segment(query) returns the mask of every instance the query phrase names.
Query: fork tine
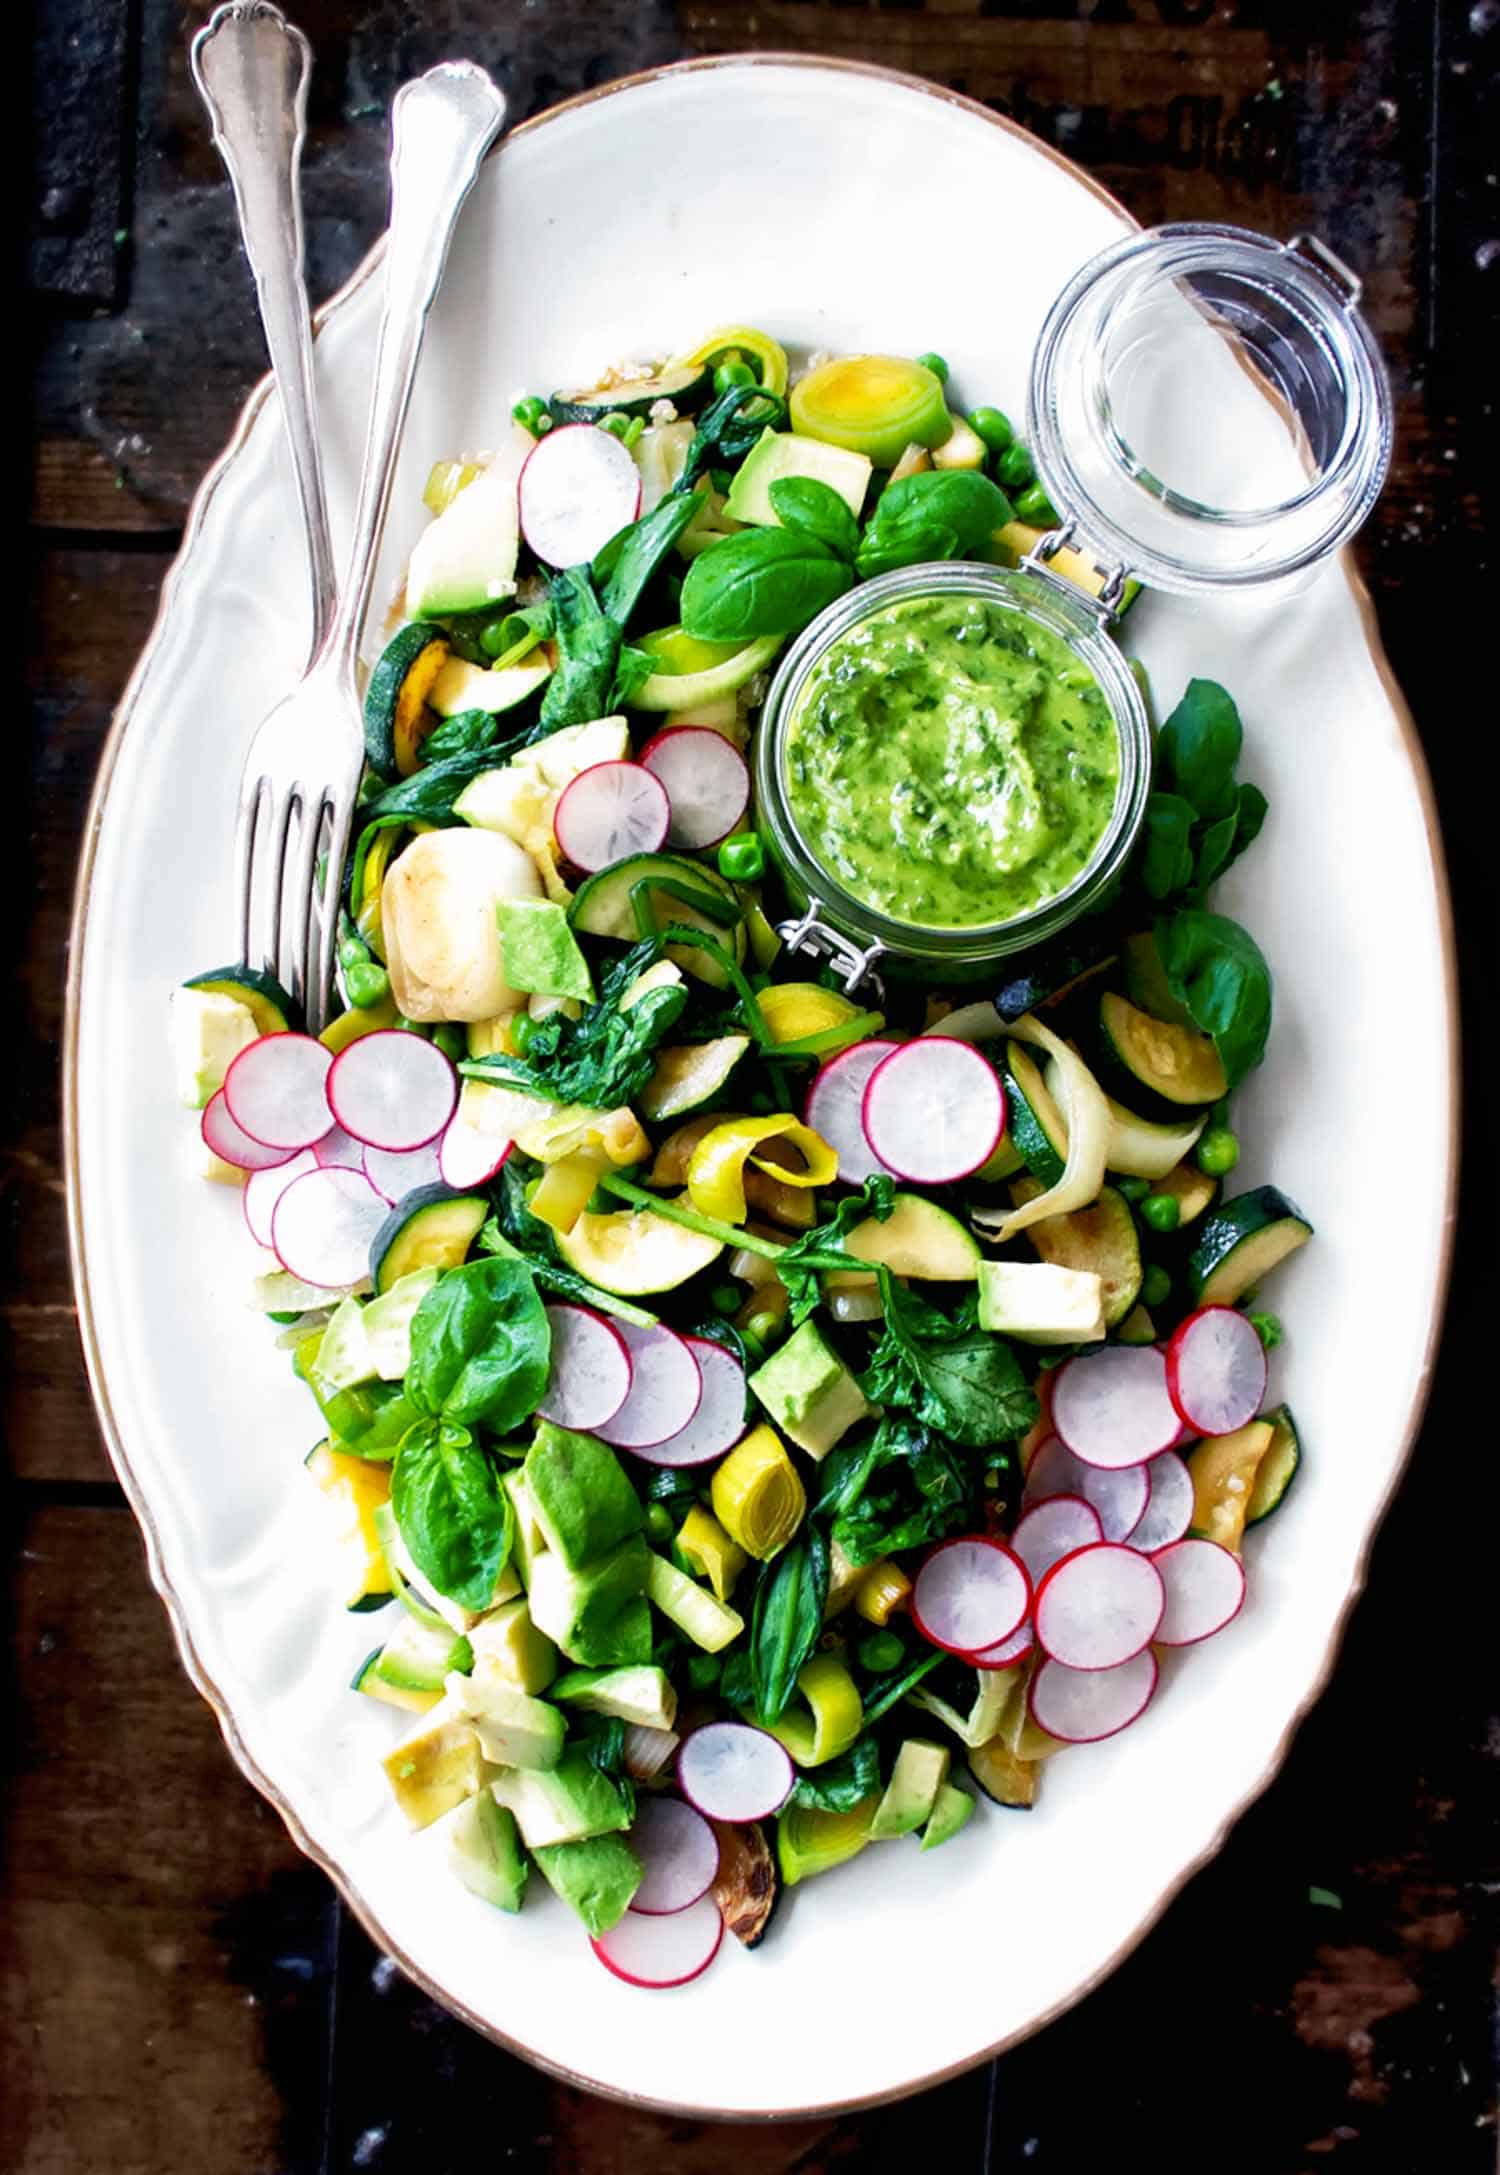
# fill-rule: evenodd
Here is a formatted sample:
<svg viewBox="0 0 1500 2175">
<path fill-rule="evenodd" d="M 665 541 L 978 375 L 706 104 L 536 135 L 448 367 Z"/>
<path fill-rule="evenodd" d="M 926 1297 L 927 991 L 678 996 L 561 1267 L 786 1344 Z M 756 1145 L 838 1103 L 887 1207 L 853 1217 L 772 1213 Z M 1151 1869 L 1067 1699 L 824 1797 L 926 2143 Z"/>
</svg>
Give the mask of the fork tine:
<svg viewBox="0 0 1500 2175">
<path fill-rule="evenodd" d="M 297 1001 L 306 1004 L 309 925 L 316 861 L 321 829 L 322 804 L 320 795 L 300 782 L 289 791 L 288 806 L 296 811 L 295 842 L 289 831 L 281 861 L 279 912 L 279 953 L 284 984 Z"/>
<path fill-rule="evenodd" d="M 330 795 L 327 804 L 328 825 L 326 875 L 321 891 L 320 914 L 318 918 L 316 968 L 309 981 L 306 1007 L 310 1023 L 316 1017 L 319 1031 L 326 1022 L 344 864 L 348 852 L 353 813 L 352 793 L 346 791 L 338 796 Z"/>
<path fill-rule="evenodd" d="M 280 792 L 270 784 L 268 816 L 262 818 L 260 828 L 266 838 L 265 854 L 257 853 L 257 864 L 265 867 L 270 879 L 266 894 L 267 942 L 264 954 L 267 967 L 287 988 L 294 998 L 300 993 L 290 987 L 289 977 L 291 970 L 284 944 L 287 899 L 285 866 L 296 805 L 296 787 Z"/>
<path fill-rule="evenodd" d="M 330 825 L 330 810 L 326 792 L 320 800 L 317 813 L 316 844 L 306 920 L 305 939 L 302 952 L 304 1009 L 310 1032 L 318 1033 L 326 1022 L 325 1007 L 319 980 L 319 965 L 321 956 L 323 899 L 317 876 L 318 856 L 327 854 Z"/>
<path fill-rule="evenodd" d="M 264 777 L 247 766 L 242 778 L 236 822 L 234 854 L 238 888 L 238 959 L 247 966 L 256 966 L 251 947 L 257 834 L 267 783 Z"/>
</svg>

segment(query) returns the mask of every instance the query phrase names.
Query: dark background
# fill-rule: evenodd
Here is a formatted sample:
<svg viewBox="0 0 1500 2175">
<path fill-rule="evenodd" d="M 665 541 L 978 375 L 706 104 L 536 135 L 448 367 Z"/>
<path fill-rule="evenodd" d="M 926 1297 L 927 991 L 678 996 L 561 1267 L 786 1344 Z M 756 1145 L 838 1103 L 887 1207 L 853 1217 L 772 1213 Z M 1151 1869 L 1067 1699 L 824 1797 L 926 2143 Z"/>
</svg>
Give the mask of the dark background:
<svg viewBox="0 0 1500 2175">
<path fill-rule="evenodd" d="M 0 2165 L 21 2175 L 319 2175 L 346 2170 L 577 2169 L 588 2175 L 897 2168 L 1099 2170 L 1121 2159 L 1172 2175 L 1464 2175 L 1494 2165 L 1496 1853 L 1494 1247 L 1493 1085 L 1476 1048 L 1495 1006 L 1494 398 L 1500 259 L 1500 0 L 785 0 L 671 5 L 659 0 L 292 0 L 318 54 L 305 188 L 314 297 L 342 282 L 384 222 L 384 112 L 399 81 L 443 56 L 471 54 L 504 83 L 515 120 L 616 75 L 683 56 L 753 47 L 841 54 L 915 70 L 1009 113 L 1086 165 L 1142 219 L 1228 218 L 1284 236 L 1309 226 L 1359 268 L 1394 377 L 1400 434 L 1391 485 L 1357 550 L 1433 764 L 1452 867 L 1471 1033 L 1469 1142 L 1449 1326 L 1423 1437 L 1380 1541 L 1337 1677 L 1272 1789 L 1129 1962 L 1074 2013 L 991 2068 L 900 2106 L 839 2122 L 737 2131 L 637 2115 L 553 2084 L 453 2023 L 384 1961 L 236 1770 L 177 1664 L 137 1537 L 100 1448 L 79 1362 L 65 1257 L 56 1116 L 61 993 L 71 876 L 92 768 L 197 485 L 263 362 L 226 185 L 186 73 L 186 39 L 202 13 L 175 0 L 38 0 L 31 40 L 13 37 L 7 127 L 20 211 L 9 227 L 24 374 L 0 465 L 20 534 L 0 877 L 7 900 L 3 1317 L 11 1488 L 4 1529 L 15 1630 L 0 1928 Z M 1383 1036 L 1367 1055 L 1391 1104 L 1390 1162 L 1367 1176 L 1389 1201 L 1388 1245 L 1403 1244 L 1403 1142 L 1436 1117 L 1404 1098 L 1402 988 L 1393 981 Z M 893 1959 L 885 1986 L 846 1988 L 830 1961 L 829 2030 L 858 2032 L 864 2003 L 932 1998 Z M 975 215 L 974 274 L 1004 284 L 1006 207 Z"/>
</svg>

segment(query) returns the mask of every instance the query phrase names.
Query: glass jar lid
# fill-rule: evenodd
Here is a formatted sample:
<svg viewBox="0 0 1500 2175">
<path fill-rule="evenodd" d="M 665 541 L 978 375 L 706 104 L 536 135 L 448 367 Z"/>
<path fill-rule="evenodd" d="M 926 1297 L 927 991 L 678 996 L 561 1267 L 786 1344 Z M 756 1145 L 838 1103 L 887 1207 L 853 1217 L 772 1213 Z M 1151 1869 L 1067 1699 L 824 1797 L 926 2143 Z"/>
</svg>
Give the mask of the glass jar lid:
<svg viewBox="0 0 1500 2175">
<path fill-rule="evenodd" d="M 1028 435 L 1040 480 L 1067 529 L 1103 559 L 1156 588 L 1181 593 L 1267 585 L 1314 567 L 1347 540 L 1367 517 L 1386 475 L 1393 433 L 1389 388 L 1379 353 L 1357 307 L 1361 284 L 1329 249 L 1309 236 L 1284 244 L 1229 226 L 1182 223 L 1131 236 L 1086 264 L 1057 298 L 1043 327 L 1030 379 Z"/>
</svg>

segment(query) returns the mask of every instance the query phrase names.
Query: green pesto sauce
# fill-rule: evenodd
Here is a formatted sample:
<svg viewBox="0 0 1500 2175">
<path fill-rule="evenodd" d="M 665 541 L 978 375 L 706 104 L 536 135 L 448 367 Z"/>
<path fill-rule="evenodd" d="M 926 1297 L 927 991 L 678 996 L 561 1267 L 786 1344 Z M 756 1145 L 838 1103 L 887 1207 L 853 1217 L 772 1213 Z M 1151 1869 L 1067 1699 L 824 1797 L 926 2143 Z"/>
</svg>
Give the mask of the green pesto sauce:
<svg viewBox="0 0 1500 2175">
<path fill-rule="evenodd" d="M 912 597 L 883 608 L 833 641 L 808 677 L 789 725 L 782 772 L 792 818 L 813 855 L 862 903 L 900 922 L 929 927 L 967 927 L 1013 920 L 1063 892 L 1090 862 L 1111 820 L 1119 774 L 1119 736 L 1099 684 L 1058 635 L 974 595 Z"/>
</svg>

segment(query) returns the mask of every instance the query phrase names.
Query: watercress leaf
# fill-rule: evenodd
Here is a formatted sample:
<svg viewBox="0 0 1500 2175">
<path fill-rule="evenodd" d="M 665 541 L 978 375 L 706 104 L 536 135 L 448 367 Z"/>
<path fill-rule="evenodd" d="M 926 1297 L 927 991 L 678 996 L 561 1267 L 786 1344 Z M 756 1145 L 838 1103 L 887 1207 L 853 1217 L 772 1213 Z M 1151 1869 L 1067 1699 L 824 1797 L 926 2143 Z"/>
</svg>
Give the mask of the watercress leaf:
<svg viewBox="0 0 1500 2175">
<path fill-rule="evenodd" d="M 829 1578 L 828 1545 L 820 1528 L 808 1523 L 760 1573 L 754 1599 L 750 1636 L 754 1709 L 764 1723 L 775 1722 L 783 1712 L 794 1690 L 798 1672 L 811 1655 L 821 1632 Z"/>
<path fill-rule="evenodd" d="M 549 584 L 560 662 L 548 681 L 541 706 L 541 723 L 548 732 L 608 715 L 622 641 L 620 625 L 601 610 L 587 567 L 575 567 L 555 575 Z"/>
<path fill-rule="evenodd" d="M 859 527 L 845 500 L 826 483 L 807 477 L 785 477 L 774 480 L 769 486 L 769 498 L 773 510 L 784 528 L 803 532 L 821 543 L 847 563 L 852 565 L 859 542 Z"/>
<path fill-rule="evenodd" d="M 694 560 L 684 581 L 680 605 L 682 625 L 691 634 L 706 641 L 737 643 L 764 636 L 796 634 L 852 585 L 853 571 L 822 544 L 804 533 L 782 528 L 746 529 L 711 546 Z"/>
<path fill-rule="evenodd" d="M 391 1502 L 401 1536 L 420 1573 L 439 1594 L 475 1611 L 488 1607 L 511 1550 L 514 1514 L 493 1462 L 463 1426 L 431 1418 L 406 1433 L 392 1471 Z"/>
<path fill-rule="evenodd" d="M 1148 896 L 1159 902 L 1170 897 L 1192 876 L 1194 864 L 1190 838 L 1195 816 L 1193 805 L 1178 794 L 1153 791 L 1147 799 L 1139 848 L 1141 882 Z"/>
<path fill-rule="evenodd" d="M 423 766 L 481 750 L 491 750 L 500 737 L 499 720 L 494 714 L 481 710 L 471 710 L 446 718 L 419 744 L 418 763 Z"/>
<path fill-rule="evenodd" d="M 1184 908 L 1158 919 L 1153 933 L 1169 988 L 1201 1030 L 1212 1035 L 1232 1091 L 1262 1059 L 1269 1033 L 1272 1013 L 1272 981 L 1269 966 L 1254 940 L 1242 926 L 1227 917 L 1199 908 Z"/>
<path fill-rule="evenodd" d="M 1020 1437 L 1035 1421 L 1039 1407 L 1010 1346 L 1000 1337 L 948 1316 L 898 1283 L 882 1265 L 879 1273 L 886 1327 L 860 1385 L 872 1402 L 908 1409 L 928 1425 L 966 1447 L 980 1447 Z"/>
<path fill-rule="evenodd" d="M 1200 818 L 1212 822 L 1234 811 L 1234 775 L 1242 745 L 1242 729 L 1236 706 L 1225 688 L 1211 680 L 1193 679 L 1159 733 L 1156 748 L 1157 774 L 1163 789 L 1179 794 L 1194 806 Z"/>
<path fill-rule="evenodd" d="M 807 1319 L 821 1301 L 820 1269 L 823 1257 L 843 1250 L 843 1241 L 849 1230 L 872 1217 L 885 1222 L 894 1210 L 895 1184 L 884 1172 L 867 1179 L 857 1191 L 844 1196 L 831 1215 L 790 1244 L 777 1260 L 777 1273 L 790 1293 L 790 1318 L 793 1327 Z"/>
<path fill-rule="evenodd" d="M 871 1436 L 854 1450 L 841 1443 L 820 1468 L 819 1516 L 833 1514 L 833 1537 L 852 1563 L 864 1564 L 893 1553 L 920 1546 L 972 1524 L 978 1515 L 978 1491 L 983 1465 L 960 1455 L 952 1441 L 904 1412 L 887 1413 Z"/>
<path fill-rule="evenodd" d="M 683 532 L 702 510 L 701 501 L 691 493 L 667 496 L 651 512 L 619 533 L 602 547 L 591 568 L 605 614 L 625 629 L 649 582 Z"/>
<path fill-rule="evenodd" d="M 626 1010 L 619 1009 L 619 997 L 641 968 L 626 965 L 643 948 L 637 948 L 606 977 L 599 999 L 573 1020 L 559 1010 L 534 1026 L 524 1059 L 500 1053 L 460 1064 L 466 1076 L 505 1079 L 538 1096 L 566 1104 L 582 1104 L 595 1109 L 614 1109 L 635 1099 L 653 1073 L 656 1048 L 686 1008 L 689 993 L 681 983 L 648 991 Z"/>
<path fill-rule="evenodd" d="M 505 1433 L 534 1412 L 546 1390 L 550 1363 L 551 1331 L 531 1273 L 523 1261 L 494 1256 L 447 1271 L 422 1298 L 411 1324 L 411 1355 L 405 1379 L 406 1397 L 421 1411 L 465 1427 L 482 1424 Z"/>
<path fill-rule="evenodd" d="M 792 1804 L 833 1812 L 847 1812 L 880 1789 L 881 1783 L 879 1749 L 874 1737 L 861 1737 L 846 1753 L 816 1769 L 800 1775 L 791 1797 Z"/>
</svg>

